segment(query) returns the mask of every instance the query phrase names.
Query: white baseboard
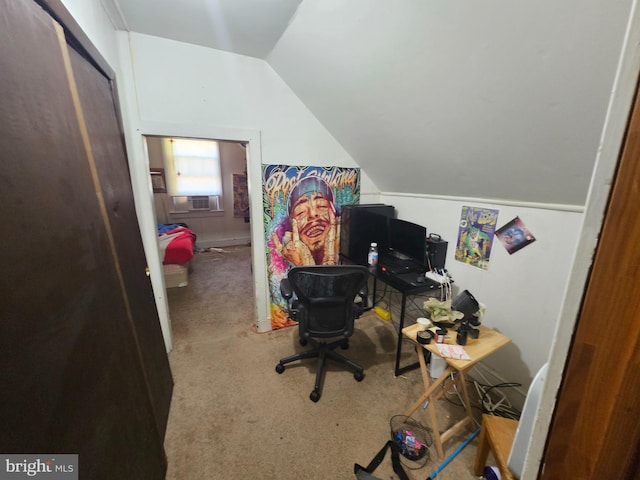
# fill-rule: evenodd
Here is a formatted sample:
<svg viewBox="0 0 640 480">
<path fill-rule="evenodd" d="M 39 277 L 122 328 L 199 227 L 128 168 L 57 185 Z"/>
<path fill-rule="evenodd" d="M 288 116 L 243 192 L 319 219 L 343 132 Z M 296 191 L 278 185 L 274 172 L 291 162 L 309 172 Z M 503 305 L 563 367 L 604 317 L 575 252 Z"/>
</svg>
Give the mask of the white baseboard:
<svg viewBox="0 0 640 480">
<path fill-rule="evenodd" d="M 219 248 L 232 246 L 245 245 L 249 245 L 251 241 L 249 234 L 245 237 L 222 239 L 214 239 L 210 240 L 196 241 L 196 248 L 209 248 L 214 247 Z"/>
</svg>

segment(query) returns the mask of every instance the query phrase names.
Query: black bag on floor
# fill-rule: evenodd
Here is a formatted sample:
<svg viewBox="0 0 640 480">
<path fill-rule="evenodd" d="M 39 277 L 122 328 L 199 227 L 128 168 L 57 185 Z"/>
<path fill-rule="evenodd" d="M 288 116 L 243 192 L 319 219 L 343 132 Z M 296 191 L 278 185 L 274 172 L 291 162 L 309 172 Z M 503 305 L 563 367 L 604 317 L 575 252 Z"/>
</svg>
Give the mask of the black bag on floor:
<svg viewBox="0 0 640 480">
<path fill-rule="evenodd" d="M 388 441 L 373 459 L 366 468 L 358 464 L 354 464 L 354 472 L 358 480 L 380 480 L 379 478 L 372 475 L 373 471 L 378 467 L 384 458 L 388 449 L 391 449 L 391 454 L 393 470 L 401 480 L 409 480 L 401 464 L 399 456 L 400 454 L 400 450 L 396 442 L 392 441 Z"/>
</svg>

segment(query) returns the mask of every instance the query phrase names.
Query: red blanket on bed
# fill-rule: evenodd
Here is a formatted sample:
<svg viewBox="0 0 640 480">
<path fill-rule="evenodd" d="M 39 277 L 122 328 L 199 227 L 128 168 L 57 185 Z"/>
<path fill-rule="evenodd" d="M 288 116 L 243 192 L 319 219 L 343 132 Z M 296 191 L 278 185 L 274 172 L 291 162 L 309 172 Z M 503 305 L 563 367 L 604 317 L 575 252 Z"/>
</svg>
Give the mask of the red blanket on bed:
<svg viewBox="0 0 640 480">
<path fill-rule="evenodd" d="M 183 264 L 190 261 L 194 254 L 196 240 L 196 236 L 194 232 L 188 228 L 184 227 L 178 227 L 159 234 L 159 242 L 161 254 L 164 264 Z"/>
</svg>

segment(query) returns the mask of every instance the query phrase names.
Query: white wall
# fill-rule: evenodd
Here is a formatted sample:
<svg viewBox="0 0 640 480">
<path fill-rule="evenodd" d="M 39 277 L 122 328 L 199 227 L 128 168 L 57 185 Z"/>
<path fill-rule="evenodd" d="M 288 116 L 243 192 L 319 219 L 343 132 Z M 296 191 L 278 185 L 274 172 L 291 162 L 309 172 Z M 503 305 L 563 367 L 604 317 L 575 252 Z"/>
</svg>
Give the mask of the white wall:
<svg viewBox="0 0 640 480">
<path fill-rule="evenodd" d="M 115 31 L 113 26 L 102 5 L 99 0 L 60 0 L 71 14 L 94 45 L 109 64 L 116 72 L 119 64 L 118 49 Z"/>
<path fill-rule="evenodd" d="M 553 338 L 581 227 L 582 215 L 577 209 L 558 210 L 534 207 L 526 204 L 514 205 L 495 204 L 476 199 L 440 199 L 417 195 L 381 193 L 381 201 L 395 206 L 399 218 L 426 226 L 429 233 L 439 233 L 448 243 L 446 266 L 454 280 L 454 293 L 467 289 L 481 302 L 488 306 L 484 324 L 498 330 L 511 338 L 512 343 L 485 360 L 486 366 L 495 371 L 506 381 L 522 383 L 524 393 L 537 371 L 548 359 Z M 518 215 L 537 240 L 510 256 L 495 236 L 491 253 L 489 269 L 485 271 L 454 259 L 461 209 L 465 205 L 499 210 L 498 228 Z"/>
<path fill-rule="evenodd" d="M 126 133 L 128 142 L 132 147 L 129 153 L 136 165 L 147 165 L 139 136 L 143 134 L 177 135 L 224 140 L 238 140 L 249 141 L 248 156 L 249 193 L 251 198 L 253 267 L 256 297 L 256 327 L 261 331 L 270 329 L 266 267 L 261 197 L 261 164 L 277 164 L 357 167 L 353 160 L 264 61 L 257 59 L 145 35 L 119 33 L 122 77 L 120 85 L 124 87 L 130 121 Z M 375 195 L 375 188 L 363 172 L 362 183 L 363 199 Z"/>
</svg>

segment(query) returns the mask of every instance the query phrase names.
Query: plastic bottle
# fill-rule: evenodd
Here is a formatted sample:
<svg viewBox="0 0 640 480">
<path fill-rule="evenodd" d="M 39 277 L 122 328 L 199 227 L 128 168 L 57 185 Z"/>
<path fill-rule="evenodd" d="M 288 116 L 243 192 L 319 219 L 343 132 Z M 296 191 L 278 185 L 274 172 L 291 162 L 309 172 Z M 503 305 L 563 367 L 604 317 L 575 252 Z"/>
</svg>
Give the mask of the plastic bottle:
<svg viewBox="0 0 640 480">
<path fill-rule="evenodd" d="M 377 265 L 378 261 L 378 254 L 377 243 L 373 242 L 370 246 L 367 259 L 368 265 L 373 267 Z"/>
<path fill-rule="evenodd" d="M 484 471 L 484 475 L 483 478 L 487 480 L 501 480 L 501 476 L 500 472 L 498 468 L 493 466 L 486 466 Z"/>
<path fill-rule="evenodd" d="M 431 355 L 430 366 L 430 375 L 433 379 L 437 379 L 443 374 L 446 367 L 446 363 L 444 359 L 436 355 Z"/>
</svg>

